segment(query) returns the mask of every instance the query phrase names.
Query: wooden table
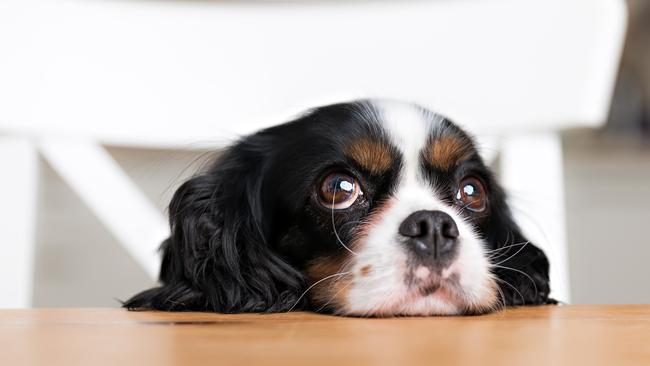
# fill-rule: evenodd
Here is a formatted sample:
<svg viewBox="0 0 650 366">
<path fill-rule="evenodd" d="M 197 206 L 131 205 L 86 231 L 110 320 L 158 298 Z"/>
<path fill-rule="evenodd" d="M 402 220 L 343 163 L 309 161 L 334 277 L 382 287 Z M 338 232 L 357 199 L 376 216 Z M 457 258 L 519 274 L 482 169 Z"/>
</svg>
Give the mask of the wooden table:
<svg viewBox="0 0 650 366">
<path fill-rule="evenodd" d="M 43 365 L 172 365 L 238 365 L 242 364 L 265 365 L 449 365 L 563 365 L 650 365 L 650 305 L 600 306 L 575 305 L 512 309 L 486 316 L 370 319 L 337 317 L 305 313 L 259 315 L 255 314 L 229 315 L 194 313 L 129 312 L 119 309 L 76 309 L 0 310 L 0 365 L 38 364 Z"/>
</svg>

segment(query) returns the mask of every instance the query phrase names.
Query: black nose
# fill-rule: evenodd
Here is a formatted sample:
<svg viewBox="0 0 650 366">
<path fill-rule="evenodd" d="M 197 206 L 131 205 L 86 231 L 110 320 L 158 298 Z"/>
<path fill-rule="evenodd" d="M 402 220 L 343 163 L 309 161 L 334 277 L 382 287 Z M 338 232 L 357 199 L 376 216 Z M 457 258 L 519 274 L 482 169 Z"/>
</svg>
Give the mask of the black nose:
<svg viewBox="0 0 650 366">
<path fill-rule="evenodd" d="M 398 232 L 407 238 L 407 244 L 409 248 L 416 256 L 429 261 L 433 261 L 442 263 L 447 262 L 455 256 L 459 233 L 458 228 L 452 217 L 441 211 L 432 211 L 423 210 L 412 213 L 401 224 Z"/>
</svg>

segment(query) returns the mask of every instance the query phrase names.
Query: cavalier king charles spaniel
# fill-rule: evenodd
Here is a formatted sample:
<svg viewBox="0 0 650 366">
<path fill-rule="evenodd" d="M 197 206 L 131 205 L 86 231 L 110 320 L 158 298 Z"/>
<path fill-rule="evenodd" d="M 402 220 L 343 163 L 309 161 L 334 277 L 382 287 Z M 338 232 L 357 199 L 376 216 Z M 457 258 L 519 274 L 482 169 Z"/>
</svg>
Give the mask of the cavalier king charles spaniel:
<svg viewBox="0 0 650 366">
<path fill-rule="evenodd" d="M 173 311 L 208 311 L 224 313 L 257 312 L 283 312 L 300 309 L 354 316 L 483 314 L 506 306 L 555 303 L 549 296 L 549 265 L 545 254 L 524 237 L 510 213 L 504 192 L 482 160 L 471 136 L 445 117 L 415 105 L 392 101 L 364 100 L 315 108 L 295 120 L 248 135 L 217 155 L 210 167 L 185 182 L 176 192 L 169 207 L 171 235 L 162 245 L 161 285 L 137 294 L 123 304 L 130 309 L 149 309 Z"/>
</svg>

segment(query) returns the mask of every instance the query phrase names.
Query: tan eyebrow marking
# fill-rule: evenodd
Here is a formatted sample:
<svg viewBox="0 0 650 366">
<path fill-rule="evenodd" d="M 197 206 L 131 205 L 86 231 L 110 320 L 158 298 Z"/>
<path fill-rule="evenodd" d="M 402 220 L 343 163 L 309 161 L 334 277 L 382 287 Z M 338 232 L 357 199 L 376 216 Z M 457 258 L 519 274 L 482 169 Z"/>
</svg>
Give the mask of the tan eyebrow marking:
<svg viewBox="0 0 650 366">
<path fill-rule="evenodd" d="M 364 138 L 352 142 L 345 150 L 345 154 L 356 161 L 361 166 L 374 174 L 379 174 L 388 170 L 391 166 L 394 160 L 390 146 L 383 142 Z"/>
<path fill-rule="evenodd" d="M 441 137 L 431 141 L 425 149 L 424 154 L 426 161 L 436 168 L 447 170 L 455 166 L 460 162 L 469 158 L 472 153 L 472 147 L 470 142 L 464 139 L 455 137 Z"/>
</svg>

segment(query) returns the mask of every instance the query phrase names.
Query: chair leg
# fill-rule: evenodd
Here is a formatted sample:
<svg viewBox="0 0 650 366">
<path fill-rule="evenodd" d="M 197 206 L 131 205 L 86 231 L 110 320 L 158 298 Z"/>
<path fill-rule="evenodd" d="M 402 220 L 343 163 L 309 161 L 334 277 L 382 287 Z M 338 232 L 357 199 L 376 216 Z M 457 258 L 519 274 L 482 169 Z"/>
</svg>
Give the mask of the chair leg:
<svg viewBox="0 0 650 366">
<path fill-rule="evenodd" d="M 49 139 L 40 143 L 38 147 L 43 157 L 75 192 L 125 249 L 139 264 L 152 279 L 157 279 L 160 265 L 158 250 L 160 243 L 169 236 L 169 227 L 163 216 L 132 181 L 102 146 L 92 141 L 63 140 Z"/>
<path fill-rule="evenodd" d="M 566 233 L 562 147 L 560 136 L 556 133 L 510 135 L 504 140 L 501 152 L 501 180 L 509 196 L 509 200 L 515 219 L 529 239 L 545 251 L 550 260 L 551 296 L 563 302 L 570 302 L 570 290 Z"/>
<path fill-rule="evenodd" d="M 0 268 L 2 274 L 0 278 L 0 308 L 25 308 L 32 306 L 33 282 L 35 217 L 38 191 L 38 156 L 32 143 L 25 139 L 10 137 L 1 137 L 0 142 L 0 169 L 3 173 L 0 183 Z"/>
</svg>

